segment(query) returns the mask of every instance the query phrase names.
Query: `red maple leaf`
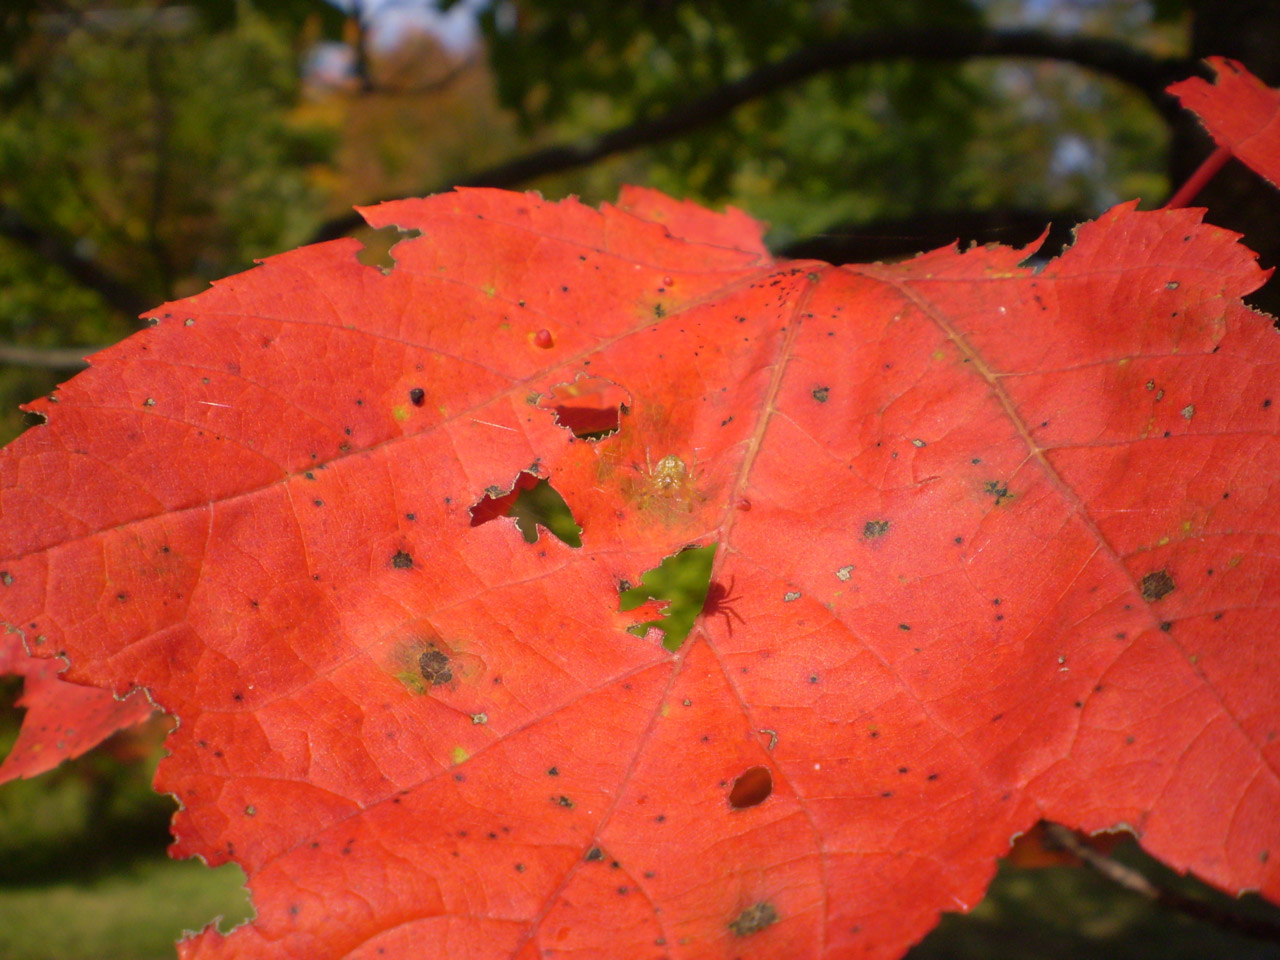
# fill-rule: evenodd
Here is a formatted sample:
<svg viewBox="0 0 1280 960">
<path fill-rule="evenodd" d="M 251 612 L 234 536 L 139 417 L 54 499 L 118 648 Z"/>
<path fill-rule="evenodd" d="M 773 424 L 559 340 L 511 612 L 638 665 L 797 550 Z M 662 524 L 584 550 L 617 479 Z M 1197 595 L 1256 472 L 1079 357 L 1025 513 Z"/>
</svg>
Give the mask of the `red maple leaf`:
<svg viewBox="0 0 1280 960">
<path fill-rule="evenodd" d="M 1218 144 L 1273 184 L 1280 185 L 1280 91 L 1269 88 L 1236 61 L 1221 57 L 1211 57 L 1207 60 L 1217 75 L 1214 85 L 1200 78 L 1191 78 L 1169 86 L 1169 92 L 1177 95 L 1183 105 L 1198 115 Z"/>
<path fill-rule="evenodd" d="M 0 635 L 0 675 L 24 676 L 24 690 L 16 705 L 25 708 L 27 713 L 14 746 L 0 765 L 0 784 L 19 778 L 34 777 L 88 751 L 116 732 L 144 721 L 154 713 L 154 708 L 141 691 L 119 701 L 106 690 L 65 682 L 57 675 L 61 665 L 57 660 L 28 656 L 21 637 L 17 632 Z M 39 638 L 32 636 L 32 642 L 40 645 Z"/>
<path fill-rule="evenodd" d="M 1127 827 L 1157 856 L 1225 888 L 1280 898 L 1280 656 L 1271 607 L 1280 584 L 1280 342 L 1269 321 L 1239 302 L 1266 280 L 1249 251 L 1194 211 L 1117 208 L 1084 227 L 1063 256 L 1032 268 L 1023 249 L 938 250 L 897 266 L 771 261 L 754 223 L 631 188 L 614 208 L 480 189 L 370 208 L 368 221 L 422 232 L 397 246 L 390 274 L 358 264 L 353 239 L 298 249 L 159 311 L 156 326 L 93 358 L 91 369 L 31 408 L 49 419 L 0 454 L 0 609 L 6 622 L 71 659 L 70 678 L 123 692 L 139 684 L 180 721 L 156 784 L 180 798 L 173 853 L 246 868 L 258 918 L 225 937 L 210 929 L 180 947 L 185 957 L 898 956 L 946 911 L 973 906 L 1014 836 L 1045 818 L 1088 832 Z M 674 651 L 618 607 L 625 587 L 689 544 L 715 545 L 713 608 Z M 564 498 L 582 532 L 579 548 L 501 517 L 496 502 L 543 479 Z"/>
</svg>

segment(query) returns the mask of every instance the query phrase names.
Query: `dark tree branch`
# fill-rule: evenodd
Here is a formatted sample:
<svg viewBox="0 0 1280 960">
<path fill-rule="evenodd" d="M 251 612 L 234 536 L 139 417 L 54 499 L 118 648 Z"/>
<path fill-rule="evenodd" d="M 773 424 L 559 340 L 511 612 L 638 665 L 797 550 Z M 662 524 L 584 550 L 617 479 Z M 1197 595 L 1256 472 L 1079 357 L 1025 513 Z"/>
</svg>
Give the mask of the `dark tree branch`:
<svg viewBox="0 0 1280 960">
<path fill-rule="evenodd" d="M 1226 930 L 1238 933 L 1257 939 L 1280 942 L 1280 925 L 1267 920 L 1254 918 L 1223 910 L 1211 902 L 1190 897 L 1157 885 L 1141 873 L 1103 854 L 1078 838 L 1072 831 L 1059 824 L 1046 823 L 1045 836 L 1047 840 L 1076 856 L 1088 866 L 1116 884 L 1171 909 Z"/>
<path fill-rule="evenodd" d="M 10 207 L 0 204 L 0 235 L 26 247 L 47 261 L 58 266 L 80 285 L 98 293 L 109 306 L 131 316 L 138 316 L 152 306 L 151 298 L 112 275 L 92 260 L 76 253 L 73 241 L 54 230 L 33 225 Z"/>
<path fill-rule="evenodd" d="M 1203 71 L 1198 62 L 1180 58 L 1157 58 L 1125 44 L 1101 38 L 1057 36 L 1036 31 L 1002 31 L 928 29 L 878 32 L 844 37 L 809 47 L 656 117 L 617 128 L 591 141 L 562 144 L 541 149 L 425 192 L 441 192 L 456 186 L 510 187 L 540 176 L 579 168 L 611 155 L 677 138 L 724 118 L 740 106 L 818 74 L 863 63 L 897 59 L 937 62 L 993 57 L 1053 59 L 1073 63 L 1136 87 L 1164 116 L 1173 116 L 1178 108 L 1163 90 L 1170 82 Z M 365 224 L 360 215 L 352 213 L 325 222 L 312 237 L 313 243 L 338 238 Z"/>
</svg>

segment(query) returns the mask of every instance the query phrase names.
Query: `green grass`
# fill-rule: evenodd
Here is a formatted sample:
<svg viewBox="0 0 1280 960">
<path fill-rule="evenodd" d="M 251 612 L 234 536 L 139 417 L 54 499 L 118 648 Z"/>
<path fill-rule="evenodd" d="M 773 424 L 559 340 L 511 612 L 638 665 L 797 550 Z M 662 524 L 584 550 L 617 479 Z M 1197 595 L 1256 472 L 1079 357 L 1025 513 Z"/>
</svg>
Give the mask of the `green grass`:
<svg viewBox="0 0 1280 960">
<path fill-rule="evenodd" d="M 198 930 L 221 914 L 224 931 L 252 915 L 241 870 L 233 864 L 210 870 L 197 860 L 174 861 L 161 857 L 131 862 L 113 872 L 83 882 L 67 880 L 20 888 L 0 888 L 0 957 L 13 960 L 172 960 L 176 955 L 174 944 L 186 930 Z"/>
</svg>

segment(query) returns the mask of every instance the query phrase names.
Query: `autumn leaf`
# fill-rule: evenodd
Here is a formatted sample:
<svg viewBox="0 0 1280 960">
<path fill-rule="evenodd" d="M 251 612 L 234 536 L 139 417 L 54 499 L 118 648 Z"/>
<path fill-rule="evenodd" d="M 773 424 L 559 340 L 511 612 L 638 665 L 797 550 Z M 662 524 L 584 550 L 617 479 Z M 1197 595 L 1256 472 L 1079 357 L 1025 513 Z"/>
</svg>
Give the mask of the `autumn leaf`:
<svg viewBox="0 0 1280 960">
<path fill-rule="evenodd" d="M 1234 156 L 1275 185 L 1280 183 L 1280 91 L 1269 88 L 1236 61 L 1221 57 L 1211 57 L 1206 60 L 1216 73 L 1216 82 L 1211 84 L 1201 78 L 1191 78 L 1169 86 L 1169 92 L 1176 95 L 1184 106 L 1197 114 L 1220 146 L 1228 148 Z"/>
<path fill-rule="evenodd" d="M 179 797 L 173 854 L 245 867 L 257 919 L 226 936 L 211 928 L 180 946 L 183 957 L 746 957 L 899 956 L 947 911 L 973 907 L 1014 837 L 1046 818 L 1085 832 L 1130 829 L 1155 856 L 1224 888 L 1280 898 L 1279 645 L 1273 627 L 1280 525 L 1280 344 L 1270 322 L 1239 301 L 1267 279 L 1247 249 L 1188 209 L 1143 213 L 1128 203 L 1083 226 L 1063 256 L 1031 267 L 1029 249 L 942 249 L 890 267 L 771 261 L 752 222 L 630 188 L 614 208 L 480 189 L 368 208 L 370 225 L 408 230 L 389 273 L 359 264 L 352 239 L 295 250 L 156 312 L 157 325 L 92 358 L 92 368 L 31 409 L 48 419 L 0 453 L 0 613 L 13 629 L 70 659 L 69 679 L 124 693 L 139 685 L 178 719 L 156 786 Z M 704 614 L 678 643 L 652 628 L 664 558 L 712 556 Z M 564 499 L 581 546 L 555 536 L 547 509 L 509 516 L 522 492 L 541 487 Z M 639 585 L 652 600 L 620 609 Z"/>
<path fill-rule="evenodd" d="M 88 751 L 116 732 L 141 723 L 154 713 L 154 708 L 140 690 L 120 702 L 105 690 L 65 682 L 57 676 L 61 664 L 56 660 L 35 657 L 27 655 L 20 634 L 0 634 L 0 675 L 24 676 L 24 692 L 15 705 L 26 709 L 26 715 L 17 740 L 0 766 L 0 784 L 16 779 L 34 777 Z"/>
</svg>

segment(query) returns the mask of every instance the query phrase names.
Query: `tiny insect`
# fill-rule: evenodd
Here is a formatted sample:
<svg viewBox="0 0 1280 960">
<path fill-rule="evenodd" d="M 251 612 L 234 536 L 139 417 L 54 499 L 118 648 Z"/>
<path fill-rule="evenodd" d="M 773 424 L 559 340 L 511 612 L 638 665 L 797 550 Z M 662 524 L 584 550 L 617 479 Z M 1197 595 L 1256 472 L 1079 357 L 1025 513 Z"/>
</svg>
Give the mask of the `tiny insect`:
<svg viewBox="0 0 1280 960">
<path fill-rule="evenodd" d="M 740 594 L 735 593 L 736 577 L 731 577 L 727 586 L 721 582 L 712 580 L 709 585 L 701 612 L 702 616 L 712 617 L 717 616 L 723 617 L 727 631 L 731 638 L 733 630 L 732 622 L 735 618 L 739 623 L 745 625 L 745 621 L 733 605 L 741 598 Z"/>
<path fill-rule="evenodd" d="M 692 510 L 691 498 L 698 498 L 695 485 L 694 468 L 679 456 L 671 454 L 662 457 L 655 462 L 651 461 L 649 452 L 646 447 L 643 473 L 645 489 L 643 495 L 645 501 L 656 501 L 668 509 L 674 507 L 686 513 Z M 634 468 L 639 472 L 640 466 L 635 463 Z"/>
</svg>

